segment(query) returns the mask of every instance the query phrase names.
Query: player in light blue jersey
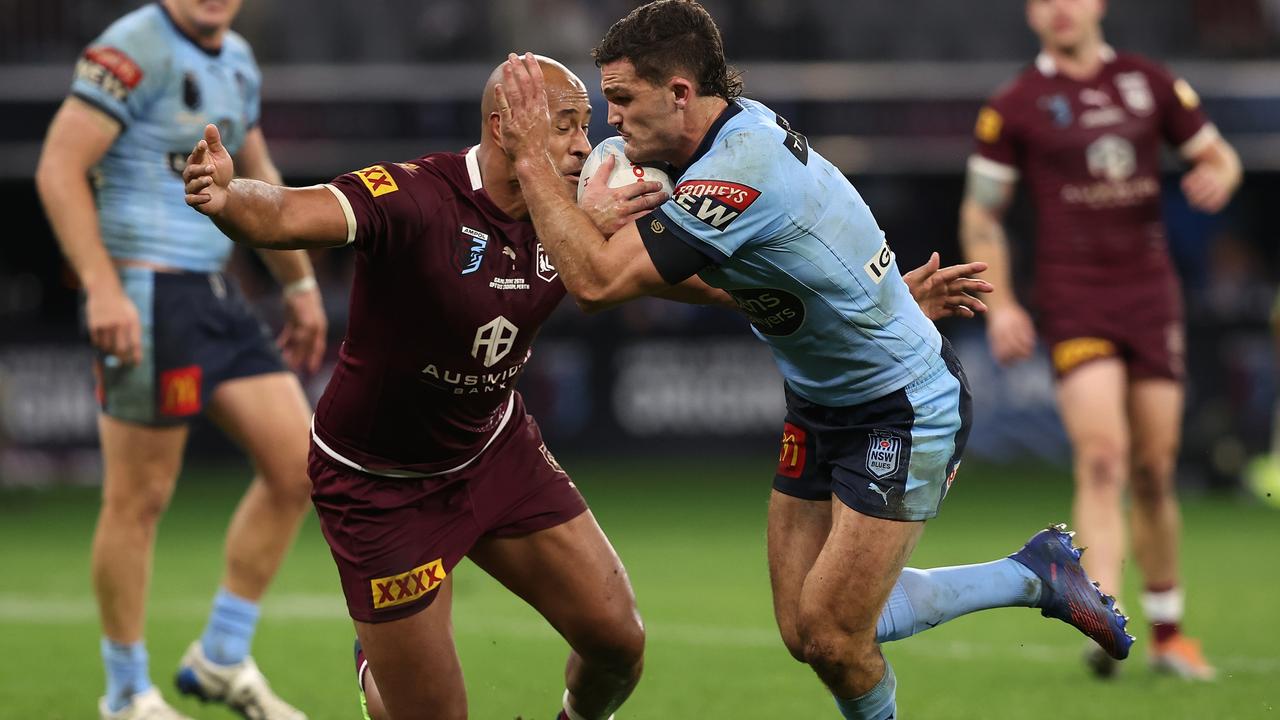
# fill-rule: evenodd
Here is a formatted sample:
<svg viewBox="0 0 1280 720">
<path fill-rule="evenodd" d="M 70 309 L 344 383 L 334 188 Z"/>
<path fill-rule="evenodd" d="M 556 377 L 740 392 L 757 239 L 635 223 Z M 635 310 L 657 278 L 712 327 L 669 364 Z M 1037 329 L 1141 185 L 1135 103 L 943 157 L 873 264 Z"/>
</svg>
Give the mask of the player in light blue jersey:
<svg viewBox="0 0 1280 720">
<path fill-rule="evenodd" d="M 762 104 L 738 98 L 741 84 L 725 63 L 718 28 L 696 1 L 660 0 L 642 6 L 614 25 L 594 52 L 611 123 L 620 131 L 630 161 L 669 164 L 676 187 L 667 203 L 606 239 L 574 205 L 545 152 L 549 121 L 537 65 L 530 57 L 510 56 L 499 96 L 504 140 L 541 241 L 551 255 L 570 294 L 601 308 L 668 289 L 694 275 L 727 292 L 752 321 L 756 334 L 770 345 L 785 380 L 788 410 L 769 513 L 768 543 L 775 611 L 784 642 L 794 657 L 810 665 L 832 693 L 844 718 L 882 720 L 896 716 L 896 679 L 878 644 L 906 637 L 975 610 L 1009 606 L 1035 607 L 1080 629 L 1118 658 L 1126 657 L 1131 641 L 1113 601 L 1092 587 L 1062 526 L 1041 531 L 1011 557 L 979 565 L 923 570 L 903 568 L 929 519 L 935 516 L 957 470 L 969 428 L 969 391 L 959 362 L 915 301 L 875 220 L 851 184 L 790 125 Z M 942 311 L 966 314 L 975 303 L 945 302 Z"/>
<path fill-rule="evenodd" d="M 247 42 L 229 29 L 240 0 L 162 0 L 121 17 L 88 47 L 77 64 L 71 91 L 50 126 L 35 179 L 56 237 L 84 287 L 86 323 L 96 351 L 101 408 L 99 426 L 104 466 L 104 497 L 93 543 L 92 572 L 103 627 L 102 650 L 108 683 L 99 714 L 110 719 L 179 718 L 151 683 L 143 638 L 144 608 L 157 523 L 174 489 L 191 416 L 205 410 L 250 456 L 258 472 L 231 521 L 226 540 L 226 566 L 206 630 L 181 659 L 177 680 L 180 692 L 222 702 L 248 717 L 276 720 L 305 717 L 274 695 L 249 655 L 260 600 L 293 540 L 308 505 L 310 485 L 306 472 L 309 407 L 301 388 L 233 282 L 221 273 L 232 244 L 215 227 L 185 205 L 182 172 L 188 152 L 208 123 L 217 123 L 243 174 L 279 184 L 258 124 L 260 75 Z M 327 324 L 312 270 L 306 254 L 275 252 L 261 255 L 283 287 L 287 322 L 280 343 L 289 364 L 316 370 L 323 354 Z"/>
</svg>

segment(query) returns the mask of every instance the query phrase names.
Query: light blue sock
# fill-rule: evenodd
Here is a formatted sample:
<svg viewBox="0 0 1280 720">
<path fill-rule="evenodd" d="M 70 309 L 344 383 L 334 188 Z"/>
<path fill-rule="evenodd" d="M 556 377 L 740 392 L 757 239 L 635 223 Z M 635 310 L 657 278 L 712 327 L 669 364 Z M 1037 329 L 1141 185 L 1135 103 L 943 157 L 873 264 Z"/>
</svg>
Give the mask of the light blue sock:
<svg viewBox="0 0 1280 720">
<path fill-rule="evenodd" d="M 106 700 L 108 708 L 112 712 L 117 712 L 127 705 L 133 695 L 143 692 L 151 687 L 148 668 L 148 655 L 143 642 L 127 643 L 118 643 L 103 637 L 101 641 L 101 652 L 106 672 Z"/>
<path fill-rule="evenodd" d="M 845 720 L 893 720 L 896 716 L 896 677 L 891 665 L 885 660 L 885 674 L 873 688 L 864 695 L 851 699 L 834 698 L 836 705 Z"/>
<path fill-rule="evenodd" d="M 260 611 L 258 604 L 232 594 L 224 588 L 220 588 L 215 597 L 209 621 L 201 640 L 203 652 L 210 661 L 223 665 L 235 665 L 244 660 L 248 655 Z"/>
<path fill-rule="evenodd" d="M 906 567 L 891 592 L 877 624 L 877 642 L 888 642 L 908 637 L 960 616 L 980 610 L 1002 607 L 1034 607 L 1041 594 L 1041 581 L 1030 569 L 1014 560 L 1007 558 L 988 563 L 921 570 Z"/>
</svg>

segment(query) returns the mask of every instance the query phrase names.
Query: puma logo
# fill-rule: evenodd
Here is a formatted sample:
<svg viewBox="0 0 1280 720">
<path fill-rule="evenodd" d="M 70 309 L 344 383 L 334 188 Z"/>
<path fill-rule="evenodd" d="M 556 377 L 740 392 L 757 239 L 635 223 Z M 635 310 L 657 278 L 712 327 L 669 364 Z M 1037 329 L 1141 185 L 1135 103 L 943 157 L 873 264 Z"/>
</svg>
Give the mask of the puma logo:
<svg viewBox="0 0 1280 720">
<path fill-rule="evenodd" d="M 869 483 L 868 488 L 869 489 L 874 491 L 882 497 L 886 506 L 888 506 L 888 501 L 887 496 L 892 489 L 890 486 L 890 488 L 882 489 L 874 483 Z"/>
</svg>

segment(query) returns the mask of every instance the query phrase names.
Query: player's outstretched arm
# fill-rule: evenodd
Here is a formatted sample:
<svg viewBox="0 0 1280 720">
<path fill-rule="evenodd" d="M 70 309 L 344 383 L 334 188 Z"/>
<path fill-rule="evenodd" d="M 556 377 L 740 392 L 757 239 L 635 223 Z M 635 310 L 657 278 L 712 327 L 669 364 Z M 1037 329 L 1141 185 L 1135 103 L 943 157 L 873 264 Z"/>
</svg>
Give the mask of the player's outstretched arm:
<svg viewBox="0 0 1280 720">
<path fill-rule="evenodd" d="M 504 150 L 513 162 L 522 192 L 538 235 L 552 258 L 567 290 L 584 310 L 594 312 L 640 296 L 655 294 L 671 287 L 661 277 L 649 256 L 634 223 L 629 223 L 607 239 L 571 197 L 548 153 L 549 117 L 541 70 L 533 54 L 518 56 L 511 54 L 504 68 L 503 82 L 496 87 Z"/>
<path fill-rule="evenodd" d="M 992 285 L 984 280 L 968 276 L 984 272 L 987 268 L 986 262 L 973 262 L 941 268 L 939 254 L 935 251 L 925 264 L 903 275 L 913 297 L 926 316 L 933 320 L 951 317 L 974 318 L 978 312 L 986 312 L 987 307 L 977 294 L 987 294 L 993 291 Z"/>
<path fill-rule="evenodd" d="M 203 139 L 197 143 L 183 172 L 187 204 L 208 217 L 233 241 L 255 247 L 273 249 L 300 249 L 340 246 L 348 243 L 348 224 L 343 210 L 335 196 L 324 187 L 286 188 L 255 180 L 234 177 L 234 164 L 214 125 L 207 125 Z"/>
</svg>

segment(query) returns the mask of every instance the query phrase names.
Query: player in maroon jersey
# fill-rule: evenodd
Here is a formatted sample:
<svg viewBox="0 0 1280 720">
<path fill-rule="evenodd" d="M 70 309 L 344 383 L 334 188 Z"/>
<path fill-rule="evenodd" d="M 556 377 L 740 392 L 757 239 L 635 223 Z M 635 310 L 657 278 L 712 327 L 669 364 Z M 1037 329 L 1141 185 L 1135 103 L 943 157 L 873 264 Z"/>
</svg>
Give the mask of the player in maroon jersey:
<svg viewBox="0 0 1280 720">
<path fill-rule="evenodd" d="M 512 170 L 502 149 L 490 87 L 485 94 L 481 143 L 464 153 L 438 153 L 407 162 L 375 164 L 316 188 L 288 189 L 238 179 L 212 125 L 187 167 L 188 200 L 236 241 L 265 247 L 328 247 L 354 244 L 357 254 L 350 321 L 337 368 L 318 406 L 313 425 L 310 468 L 315 505 L 336 563 L 359 640 L 378 679 L 379 698 L 392 717 L 466 717 L 465 691 L 450 627 L 451 572 L 464 555 L 536 608 L 571 645 L 564 711 L 576 717 L 605 718 L 623 702 L 639 678 L 644 636 L 625 570 L 576 489 L 552 456 L 514 387 L 539 328 L 566 292 L 536 238 Z M 554 152 L 560 172 L 573 187 L 590 146 L 585 135 L 590 111 L 585 85 L 557 62 L 543 61 L 552 81 L 546 91 L 557 122 Z M 613 191 L 615 216 L 595 216 L 601 224 L 619 223 L 665 199 L 651 182 Z"/>
<path fill-rule="evenodd" d="M 1027 20 L 1043 44 L 1036 62 L 996 93 L 977 118 L 977 153 L 970 158 L 967 188 L 961 211 L 961 242 L 969 259 L 989 262 L 991 283 L 1000 291 L 990 302 L 988 333 L 994 356 L 1004 364 L 1027 358 L 1036 344 L 1032 320 L 1013 295 L 1002 219 L 1018 179 L 1025 176 L 1037 213 L 1036 288 L 1040 333 L 1051 352 L 1062 416 L 1073 446 L 1075 474 L 1074 524 L 1089 549 L 1085 567 L 1107 593 L 1118 593 L 1125 546 L 1124 495 L 1128 489 L 1132 500 L 1129 530 L 1145 586 L 1142 605 L 1153 626 L 1152 665 L 1185 677 L 1209 679 L 1214 675 L 1195 642 L 1179 633 L 1183 599 L 1178 574 L 1179 511 L 1173 483 L 1183 401 L 1183 327 L 1180 288 L 1170 260 L 1160 206 L 1160 149 L 1167 142 L 1191 164 L 1181 183 L 1190 205 L 1204 212 L 1221 211 L 1242 179 L 1239 158 L 1201 111 L 1198 97 L 1188 83 L 1145 57 L 1114 51 L 1102 41 L 1101 23 L 1106 0 L 1027 0 Z M 1087 657 L 1101 676 L 1115 670 L 1105 653 L 1090 652 Z"/>
</svg>

